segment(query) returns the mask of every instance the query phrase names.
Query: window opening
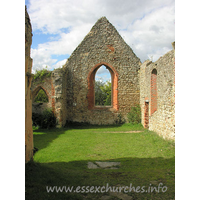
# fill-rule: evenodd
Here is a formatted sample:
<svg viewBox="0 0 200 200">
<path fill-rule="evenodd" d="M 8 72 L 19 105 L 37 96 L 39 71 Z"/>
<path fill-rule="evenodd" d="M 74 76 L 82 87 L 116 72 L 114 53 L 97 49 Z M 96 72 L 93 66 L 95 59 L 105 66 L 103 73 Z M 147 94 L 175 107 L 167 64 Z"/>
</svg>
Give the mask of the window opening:
<svg viewBox="0 0 200 200">
<path fill-rule="evenodd" d="M 111 106 L 112 104 L 112 90 L 111 75 L 110 71 L 103 65 L 101 66 L 100 66 L 95 75 L 95 106 Z"/>
<path fill-rule="evenodd" d="M 35 103 L 44 103 L 48 102 L 48 98 L 44 90 L 42 89 L 40 89 L 36 96 L 34 100 Z"/>
</svg>

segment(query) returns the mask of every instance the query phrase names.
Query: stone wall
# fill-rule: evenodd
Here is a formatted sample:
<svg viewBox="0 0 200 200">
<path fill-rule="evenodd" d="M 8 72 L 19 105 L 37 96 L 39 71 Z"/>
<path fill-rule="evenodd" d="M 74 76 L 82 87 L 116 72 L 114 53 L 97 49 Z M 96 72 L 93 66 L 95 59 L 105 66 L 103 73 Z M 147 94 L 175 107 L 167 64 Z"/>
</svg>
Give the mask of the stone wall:
<svg viewBox="0 0 200 200">
<path fill-rule="evenodd" d="M 32 42 L 32 29 L 29 16 L 27 12 L 27 10 L 25 6 L 25 162 L 26 162 L 30 161 L 33 157 L 33 140 L 32 121 L 32 104 L 30 86 L 31 88 L 32 74 L 31 75 L 32 68 L 32 60 L 30 56 L 30 49 Z"/>
<path fill-rule="evenodd" d="M 32 112 L 41 114 L 44 110 L 48 108 L 52 109 L 56 116 L 58 124 L 61 125 L 62 125 L 62 117 L 61 113 L 62 101 L 62 82 L 63 70 L 61 69 L 57 69 L 53 71 L 52 71 L 50 75 L 49 76 L 49 72 L 46 72 L 42 78 L 33 79 L 31 89 L 33 102 L 32 105 Z M 34 100 L 38 93 L 40 89 L 44 90 L 48 98 L 48 102 L 46 103 L 35 103 Z"/>
<path fill-rule="evenodd" d="M 75 50 L 70 57 L 64 67 L 65 73 L 63 83 L 63 125 L 66 121 L 87 122 L 93 124 L 111 124 L 115 122 L 119 113 L 120 113 L 126 118 L 127 114 L 132 106 L 139 104 L 139 82 L 138 71 L 141 63 L 139 58 L 134 53 L 130 47 L 128 46 L 112 24 L 104 17 L 102 17 L 97 22 L 81 43 Z M 112 81 L 112 106 L 108 107 L 98 107 L 94 105 L 94 78 L 96 72 L 101 65 L 105 65 L 111 73 Z"/>
<path fill-rule="evenodd" d="M 140 71 L 140 102 L 142 113 L 142 123 L 145 127 L 149 127 L 149 129 L 154 131 L 161 135 L 165 138 L 174 139 L 175 137 L 175 49 L 174 49 L 158 59 L 157 61 L 153 63 L 148 60 L 144 62 L 141 66 Z M 157 71 L 156 79 L 155 77 L 155 71 Z M 153 91 L 156 87 L 157 92 Z M 172 47 L 175 47 L 174 42 Z M 156 80 L 156 86 L 154 85 Z M 146 109 L 148 106 L 148 110 Z"/>
<path fill-rule="evenodd" d="M 32 81 L 32 85 L 31 89 L 32 93 L 32 98 L 33 102 L 32 107 L 32 112 L 34 113 L 38 113 L 40 114 L 45 110 L 43 109 L 50 108 L 54 107 L 52 95 L 54 92 L 54 88 L 52 88 L 52 81 L 51 76 L 47 76 L 48 74 L 47 72 L 45 77 L 45 74 L 44 77 L 42 79 L 38 78 Z M 41 88 L 45 93 L 48 98 L 48 102 L 46 103 L 35 103 L 34 100 L 35 99 L 37 95 L 40 90 Z"/>
<path fill-rule="evenodd" d="M 58 121 L 61 126 L 65 125 L 67 121 L 78 122 L 84 122 L 92 124 L 114 124 L 120 114 L 126 119 L 131 107 L 140 103 L 142 114 L 142 124 L 147 128 L 156 132 L 166 138 L 174 139 L 175 135 L 175 43 L 173 43 L 173 50 L 161 57 L 154 63 L 148 60 L 141 65 L 140 59 L 134 53 L 119 34 L 113 25 L 103 16 L 95 24 L 78 47 L 74 51 L 62 69 L 57 69 L 52 72 L 50 77 L 45 77 L 42 81 L 33 80 L 31 89 L 33 100 L 41 87 L 48 96 L 49 102 L 41 104 L 33 103 L 33 112 L 41 112 L 45 108 L 52 108 L 56 115 Z M 106 66 L 111 75 L 112 89 L 112 95 L 111 106 L 95 106 L 95 95 L 94 91 L 95 75 L 97 71 L 102 65 Z"/>
</svg>

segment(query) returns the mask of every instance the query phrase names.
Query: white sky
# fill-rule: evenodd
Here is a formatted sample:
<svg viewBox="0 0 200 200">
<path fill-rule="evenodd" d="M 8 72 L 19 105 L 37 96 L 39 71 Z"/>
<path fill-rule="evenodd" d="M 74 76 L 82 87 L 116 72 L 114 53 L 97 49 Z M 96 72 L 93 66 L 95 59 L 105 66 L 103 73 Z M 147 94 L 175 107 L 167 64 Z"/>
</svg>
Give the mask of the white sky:
<svg viewBox="0 0 200 200">
<path fill-rule="evenodd" d="M 106 68 L 103 64 L 97 71 L 95 76 L 95 80 L 100 80 L 104 82 L 111 81 L 111 75 L 108 69 L 106 69 Z"/>
<path fill-rule="evenodd" d="M 33 58 L 33 72 L 37 69 L 41 69 L 46 66 L 50 69 L 61 67 L 66 61 L 66 60 L 80 43 L 98 19 L 104 16 L 113 24 L 129 46 L 133 49 L 134 53 L 144 62 L 145 60 L 153 58 L 153 62 L 172 49 L 171 43 L 175 40 L 175 4 L 174 0 L 92 0 L 30 0 L 26 2 L 32 25 L 33 31 L 33 41 L 31 53 L 31 57 Z"/>
</svg>

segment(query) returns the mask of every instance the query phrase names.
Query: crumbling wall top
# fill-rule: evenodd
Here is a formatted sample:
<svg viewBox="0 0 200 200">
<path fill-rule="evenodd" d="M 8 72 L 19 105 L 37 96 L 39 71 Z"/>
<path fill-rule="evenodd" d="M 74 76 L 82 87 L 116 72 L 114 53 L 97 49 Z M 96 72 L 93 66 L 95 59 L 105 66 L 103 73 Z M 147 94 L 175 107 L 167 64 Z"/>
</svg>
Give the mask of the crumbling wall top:
<svg viewBox="0 0 200 200">
<path fill-rule="evenodd" d="M 30 56 L 30 47 L 32 43 L 32 28 L 29 16 L 27 11 L 27 7 L 25 5 L 25 54 L 26 56 Z"/>
</svg>

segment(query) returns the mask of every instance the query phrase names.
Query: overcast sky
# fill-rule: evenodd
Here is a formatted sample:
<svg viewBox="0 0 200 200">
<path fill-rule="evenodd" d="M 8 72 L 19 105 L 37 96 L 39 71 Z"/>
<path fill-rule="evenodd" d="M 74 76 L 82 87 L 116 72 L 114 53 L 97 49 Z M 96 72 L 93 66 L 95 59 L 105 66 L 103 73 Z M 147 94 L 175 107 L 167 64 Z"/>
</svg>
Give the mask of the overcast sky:
<svg viewBox="0 0 200 200">
<path fill-rule="evenodd" d="M 27 9 L 31 20 L 33 32 L 33 39 L 31 51 L 31 56 L 33 59 L 33 73 L 37 69 L 41 69 L 47 66 L 51 70 L 55 68 L 60 67 L 64 64 L 71 54 L 84 38 L 98 19 L 104 16 L 112 23 L 126 42 L 133 50 L 135 54 L 139 57 L 142 62 L 148 59 L 153 59 L 154 62 L 161 56 L 172 49 L 171 43 L 175 40 L 175 4 L 174 0 L 55 0 L 26 0 Z"/>
</svg>

